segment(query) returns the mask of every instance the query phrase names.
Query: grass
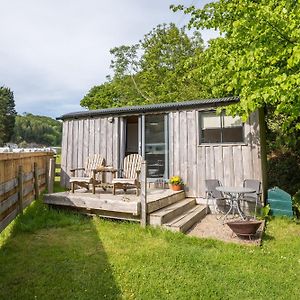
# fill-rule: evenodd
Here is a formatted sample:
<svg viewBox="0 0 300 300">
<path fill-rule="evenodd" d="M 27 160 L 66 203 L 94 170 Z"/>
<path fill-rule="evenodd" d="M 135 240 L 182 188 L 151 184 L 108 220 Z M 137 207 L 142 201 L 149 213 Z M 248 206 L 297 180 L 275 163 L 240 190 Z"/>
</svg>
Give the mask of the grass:
<svg viewBox="0 0 300 300">
<path fill-rule="evenodd" d="M 143 229 L 137 224 L 103 220 L 96 217 L 90 218 L 46 208 L 40 201 L 36 201 L 0 235 L 0 299 L 209 299 L 299 299 L 300 257 L 300 225 L 286 219 L 274 219 L 269 222 L 262 247 L 243 246 L 206 239 L 199 239 L 152 228 Z"/>
<path fill-rule="evenodd" d="M 61 164 L 61 154 L 57 154 L 56 157 L 56 161 L 55 159 L 56 164 Z M 60 173 L 61 172 L 61 168 L 56 168 L 55 171 L 56 173 Z M 55 176 L 55 181 L 59 182 L 60 180 L 60 176 Z"/>
</svg>

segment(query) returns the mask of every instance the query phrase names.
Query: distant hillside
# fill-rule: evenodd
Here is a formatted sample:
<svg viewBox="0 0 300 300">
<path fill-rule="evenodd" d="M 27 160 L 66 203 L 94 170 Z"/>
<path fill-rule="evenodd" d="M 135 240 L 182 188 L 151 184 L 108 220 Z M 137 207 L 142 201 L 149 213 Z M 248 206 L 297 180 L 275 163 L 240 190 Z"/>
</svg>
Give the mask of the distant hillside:
<svg viewBox="0 0 300 300">
<path fill-rule="evenodd" d="M 22 147 L 25 147 L 29 144 L 35 144 L 41 146 L 61 146 L 62 123 L 49 117 L 30 114 L 31 113 L 25 113 L 22 115 L 17 115 L 15 125 L 15 132 L 14 136 L 13 141 L 18 144 Z"/>
</svg>

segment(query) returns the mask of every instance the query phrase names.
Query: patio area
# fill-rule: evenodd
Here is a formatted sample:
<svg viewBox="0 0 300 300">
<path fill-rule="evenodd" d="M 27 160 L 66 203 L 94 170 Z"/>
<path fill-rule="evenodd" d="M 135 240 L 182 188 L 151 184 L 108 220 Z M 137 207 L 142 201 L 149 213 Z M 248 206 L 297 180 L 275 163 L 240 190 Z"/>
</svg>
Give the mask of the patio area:
<svg viewBox="0 0 300 300">
<path fill-rule="evenodd" d="M 221 215 L 209 214 L 206 213 L 206 206 L 198 203 L 194 198 L 187 198 L 184 191 L 174 191 L 170 189 L 152 188 L 147 188 L 147 224 L 154 226 L 160 226 L 169 230 L 185 232 L 190 236 L 215 239 L 230 242 L 249 245 L 260 245 L 264 228 L 264 221 L 254 236 L 244 236 L 246 237 L 237 236 L 226 224 L 227 221 L 237 220 L 238 218 L 231 215 L 224 221 Z M 68 209 L 87 214 L 92 214 L 107 218 L 135 221 L 140 222 L 142 209 L 141 204 L 141 197 L 136 195 L 135 189 L 124 191 L 119 189 L 114 196 L 110 188 L 105 191 L 101 188 L 96 188 L 96 194 L 83 188 L 77 190 L 73 193 L 70 191 L 61 192 L 44 195 L 44 203 L 52 207 Z"/>
<path fill-rule="evenodd" d="M 248 245 L 254 245 L 261 246 L 263 231 L 264 233 L 265 222 L 263 222 L 257 231 L 255 235 L 250 237 L 248 236 L 237 236 L 229 227 L 225 222 L 223 225 L 223 221 L 220 215 L 209 214 L 203 219 L 192 227 L 187 233 L 190 236 L 198 237 L 203 238 L 208 238 L 220 240 L 226 242 L 241 244 Z M 231 218 L 226 221 L 238 220 L 238 218 Z"/>
</svg>

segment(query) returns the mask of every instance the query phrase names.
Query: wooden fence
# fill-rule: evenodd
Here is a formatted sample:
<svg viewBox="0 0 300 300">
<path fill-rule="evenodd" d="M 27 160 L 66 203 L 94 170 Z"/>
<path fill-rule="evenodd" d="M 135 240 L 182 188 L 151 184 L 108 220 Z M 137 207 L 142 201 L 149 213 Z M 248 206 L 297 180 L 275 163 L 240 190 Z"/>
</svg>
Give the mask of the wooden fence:
<svg viewBox="0 0 300 300">
<path fill-rule="evenodd" d="M 45 190 L 48 183 L 53 186 L 52 182 L 49 182 L 50 175 L 55 172 L 50 169 L 52 164 L 52 170 L 54 164 L 53 153 L 45 152 L 36 152 L 34 153 L 18 153 L 0 154 L 0 232 L 19 214 L 23 214 L 23 209 L 29 205 L 34 199 L 37 199 L 40 193 Z"/>
</svg>

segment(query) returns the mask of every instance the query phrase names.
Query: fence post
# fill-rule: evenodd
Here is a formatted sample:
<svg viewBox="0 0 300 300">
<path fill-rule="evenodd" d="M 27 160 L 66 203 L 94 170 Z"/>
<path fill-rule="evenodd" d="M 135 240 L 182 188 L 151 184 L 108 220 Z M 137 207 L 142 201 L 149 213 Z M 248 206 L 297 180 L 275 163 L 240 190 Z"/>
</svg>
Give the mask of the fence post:
<svg viewBox="0 0 300 300">
<path fill-rule="evenodd" d="M 34 186 L 35 196 L 35 200 L 37 200 L 39 196 L 39 190 L 38 175 L 38 169 L 37 164 L 38 163 L 34 162 Z"/>
<path fill-rule="evenodd" d="M 23 214 L 23 167 L 21 164 L 18 169 L 18 201 L 19 213 L 22 214 Z"/>
<path fill-rule="evenodd" d="M 48 185 L 48 193 L 53 193 L 54 180 L 55 174 L 55 160 L 54 158 L 50 158 L 49 164 Z"/>
<path fill-rule="evenodd" d="M 48 177 L 49 171 L 49 162 L 48 155 L 45 160 L 45 183 L 47 188 L 48 188 L 49 180 L 49 175 Z"/>
<path fill-rule="evenodd" d="M 146 227 L 147 223 L 147 164 L 145 160 L 143 160 L 141 166 L 141 194 L 140 198 L 141 202 L 141 225 L 142 227 Z"/>
</svg>

